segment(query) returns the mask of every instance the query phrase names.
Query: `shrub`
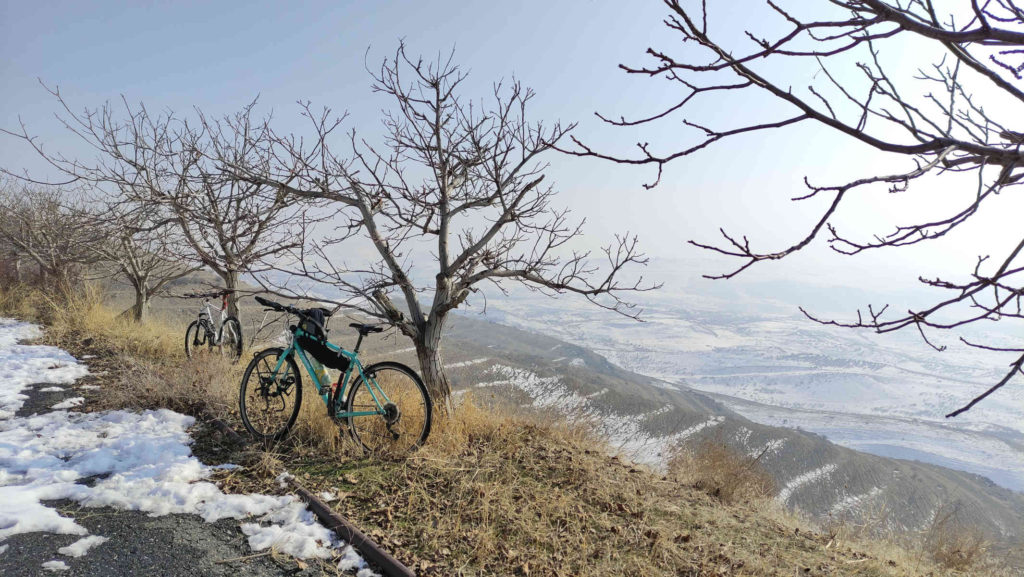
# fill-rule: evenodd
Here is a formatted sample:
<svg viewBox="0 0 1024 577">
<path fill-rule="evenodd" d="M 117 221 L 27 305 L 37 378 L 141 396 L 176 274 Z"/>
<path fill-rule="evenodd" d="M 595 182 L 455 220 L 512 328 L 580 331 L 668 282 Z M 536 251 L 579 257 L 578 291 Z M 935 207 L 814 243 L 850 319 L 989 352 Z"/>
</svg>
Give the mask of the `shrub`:
<svg viewBox="0 0 1024 577">
<path fill-rule="evenodd" d="M 774 480 L 759 463 L 759 458 L 746 455 L 718 440 L 702 440 L 694 446 L 677 446 L 670 455 L 667 464 L 669 474 L 681 482 L 690 484 L 727 503 L 765 499 L 775 494 L 777 488 Z"/>
<path fill-rule="evenodd" d="M 986 551 L 986 539 L 981 530 L 964 517 L 960 503 L 941 506 L 936 512 L 923 537 L 923 544 L 925 551 L 934 561 L 948 568 L 962 571 L 971 568 L 980 563 Z"/>
</svg>

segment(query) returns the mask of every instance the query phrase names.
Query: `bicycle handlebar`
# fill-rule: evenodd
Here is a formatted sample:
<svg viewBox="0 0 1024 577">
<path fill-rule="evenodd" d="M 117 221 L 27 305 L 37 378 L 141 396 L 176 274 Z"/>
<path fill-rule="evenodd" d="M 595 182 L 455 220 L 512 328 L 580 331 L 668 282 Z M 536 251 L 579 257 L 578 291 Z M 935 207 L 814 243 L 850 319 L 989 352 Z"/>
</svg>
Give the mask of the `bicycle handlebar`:
<svg viewBox="0 0 1024 577">
<path fill-rule="evenodd" d="M 268 309 L 296 315 L 302 320 L 308 321 L 319 327 L 326 335 L 327 329 L 323 325 L 314 319 L 307 315 L 305 310 L 288 305 L 284 305 L 256 295 L 254 299 L 260 304 Z"/>
<path fill-rule="evenodd" d="M 259 296 L 255 296 L 254 298 L 257 302 L 263 306 L 273 310 L 284 312 L 292 312 L 293 310 L 297 312 L 297 310 L 290 306 L 281 304 Z"/>
<path fill-rule="evenodd" d="M 231 294 L 236 291 L 228 289 L 222 289 L 217 291 L 202 293 L 194 292 L 196 293 L 186 293 L 182 295 L 182 298 L 209 298 L 222 297 Z"/>
</svg>

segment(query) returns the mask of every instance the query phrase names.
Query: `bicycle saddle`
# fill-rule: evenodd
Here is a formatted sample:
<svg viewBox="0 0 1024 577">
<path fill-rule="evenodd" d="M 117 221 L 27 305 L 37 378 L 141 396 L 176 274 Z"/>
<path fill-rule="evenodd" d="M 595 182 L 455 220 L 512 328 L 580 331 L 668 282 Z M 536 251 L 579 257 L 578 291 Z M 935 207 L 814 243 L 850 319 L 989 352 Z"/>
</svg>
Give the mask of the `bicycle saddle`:
<svg viewBox="0 0 1024 577">
<path fill-rule="evenodd" d="M 349 326 L 356 329 L 362 337 L 372 333 L 377 333 L 382 332 L 384 328 L 376 325 L 356 323 L 350 323 Z"/>
</svg>

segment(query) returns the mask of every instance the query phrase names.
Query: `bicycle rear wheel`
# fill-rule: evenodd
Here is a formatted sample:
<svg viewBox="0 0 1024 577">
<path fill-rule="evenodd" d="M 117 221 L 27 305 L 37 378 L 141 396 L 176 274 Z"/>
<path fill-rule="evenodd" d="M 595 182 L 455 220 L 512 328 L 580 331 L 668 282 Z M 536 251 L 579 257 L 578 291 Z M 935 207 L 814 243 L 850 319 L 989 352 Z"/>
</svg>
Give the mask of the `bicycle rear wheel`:
<svg viewBox="0 0 1024 577">
<path fill-rule="evenodd" d="M 271 348 L 258 353 L 247 366 L 240 386 L 239 397 L 240 414 L 245 428 L 254 436 L 265 441 L 274 441 L 283 439 L 294 424 L 300 409 L 302 399 L 301 378 L 297 365 L 291 356 L 284 359 L 279 370 L 275 372 L 283 350 L 279 348 Z"/>
<path fill-rule="evenodd" d="M 349 392 L 346 403 L 347 412 L 377 411 L 382 406 L 384 414 L 351 417 L 347 418 L 351 436 L 368 451 L 375 453 L 403 454 L 414 450 L 425 442 L 430 433 L 432 414 L 432 402 L 421 379 L 411 368 L 395 362 L 382 362 L 367 367 L 364 371 L 365 379 L 371 379 L 375 385 L 366 382 L 362 376 L 356 380 Z"/>
</svg>

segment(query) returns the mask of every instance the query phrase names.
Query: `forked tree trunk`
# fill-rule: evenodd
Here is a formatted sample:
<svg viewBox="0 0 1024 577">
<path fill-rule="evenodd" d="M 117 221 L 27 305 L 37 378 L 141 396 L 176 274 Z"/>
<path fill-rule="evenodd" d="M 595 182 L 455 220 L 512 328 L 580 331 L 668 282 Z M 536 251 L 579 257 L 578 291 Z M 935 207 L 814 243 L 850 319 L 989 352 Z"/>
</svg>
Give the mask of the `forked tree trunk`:
<svg viewBox="0 0 1024 577">
<path fill-rule="evenodd" d="M 447 415 L 451 406 L 451 387 L 445 370 L 441 348 L 441 341 L 444 318 L 429 320 L 420 338 L 416 339 L 416 348 L 420 371 L 425 384 L 434 404 L 435 410 L 443 415 Z"/>
</svg>

